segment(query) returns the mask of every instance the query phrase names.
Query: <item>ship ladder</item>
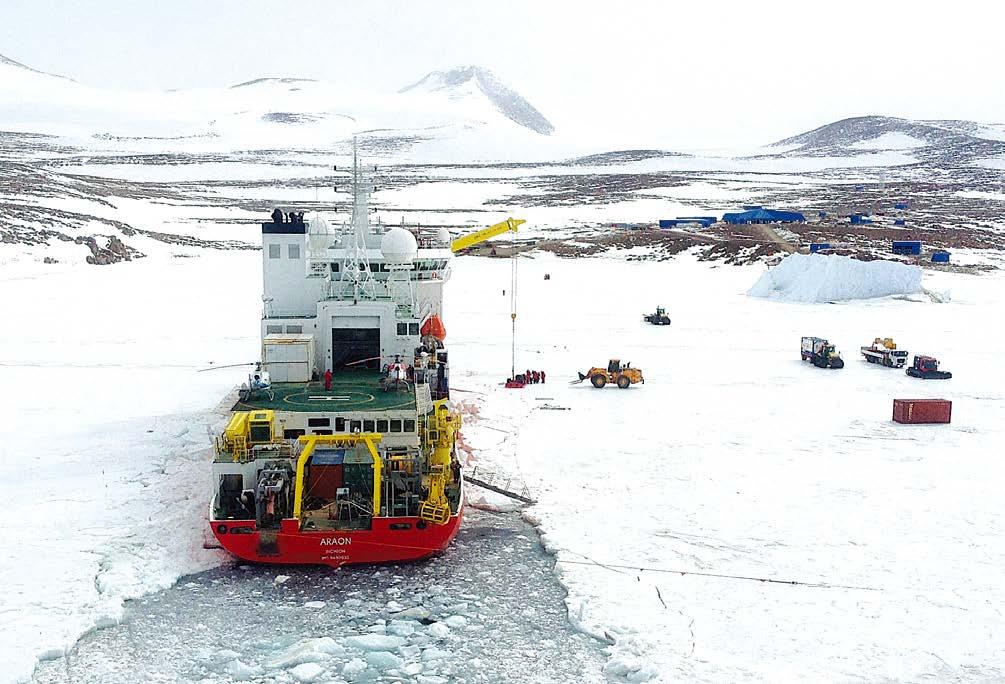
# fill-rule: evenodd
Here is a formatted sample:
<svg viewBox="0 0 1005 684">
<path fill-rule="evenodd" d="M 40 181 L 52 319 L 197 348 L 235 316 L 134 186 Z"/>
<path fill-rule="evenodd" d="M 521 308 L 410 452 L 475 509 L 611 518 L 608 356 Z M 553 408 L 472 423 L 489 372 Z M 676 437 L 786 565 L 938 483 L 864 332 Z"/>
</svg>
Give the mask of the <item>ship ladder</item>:
<svg viewBox="0 0 1005 684">
<path fill-rule="evenodd" d="M 465 474 L 464 478 L 465 482 L 502 495 L 520 502 L 531 505 L 537 503 L 526 484 L 511 476 L 505 476 L 500 473 L 475 466 L 470 474 Z M 518 486 L 520 491 L 515 491 Z"/>
<path fill-rule="evenodd" d="M 233 449 L 234 451 L 233 460 L 236 462 L 247 462 L 249 454 L 248 449 L 247 436 L 243 435 L 238 435 L 234 437 Z"/>
</svg>

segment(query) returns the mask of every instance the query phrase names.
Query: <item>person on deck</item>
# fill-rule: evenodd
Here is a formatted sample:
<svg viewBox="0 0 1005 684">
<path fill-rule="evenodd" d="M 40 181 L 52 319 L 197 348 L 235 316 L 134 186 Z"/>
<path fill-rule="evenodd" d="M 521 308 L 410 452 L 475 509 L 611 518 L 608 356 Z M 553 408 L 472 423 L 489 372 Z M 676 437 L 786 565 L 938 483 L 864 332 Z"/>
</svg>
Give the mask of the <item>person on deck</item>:
<svg viewBox="0 0 1005 684">
<path fill-rule="evenodd" d="M 545 383 L 546 375 L 546 374 L 544 370 L 540 371 L 540 380 L 543 385 Z"/>
<path fill-rule="evenodd" d="M 532 371 L 533 384 L 534 383 L 535 384 L 539 383 L 540 377 L 540 376 L 539 372 L 535 370 L 536 371 Z"/>
<path fill-rule="evenodd" d="M 330 369 L 326 369 L 324 376 L 324 385 L 326 392 L 331 390 L 332 377 L 332 373 Z"/>
</svg>

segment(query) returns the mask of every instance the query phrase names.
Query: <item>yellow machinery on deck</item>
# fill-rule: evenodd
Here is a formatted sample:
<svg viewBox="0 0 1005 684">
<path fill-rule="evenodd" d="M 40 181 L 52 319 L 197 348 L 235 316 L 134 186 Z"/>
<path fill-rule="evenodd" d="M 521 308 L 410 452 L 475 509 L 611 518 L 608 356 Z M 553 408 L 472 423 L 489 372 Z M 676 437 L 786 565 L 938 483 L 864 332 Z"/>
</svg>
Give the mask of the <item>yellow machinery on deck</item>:
<svg viewBox="0 0 1005 684">
<path fill-rule="evenodd" d="M 640 383 L 645 384 L 641 369 L 631 368 L 629 363 L 623 364 L 617 359 L 610 359 L 607 368 L 593 367 L 586 374 L 579 373 L 579 379 L 573 382 L 578 383 L 588 379 L 594 387 L 599 389 L 609 384 L 615 384 L 623 390 L 633 384 Z"/>
<path fill-rule="evenodd" d="M 427 432 L 427 439 L 432 448 L 432 456 L 430 460 L 428 480 L 428 496 L 419 506 L 419 518 L 435 524 L 446 524 L 451 514 L 450 506 L 445 493 L 446 484 L 453 482 L 453 473 L 451 469 L 451 457 L 456 433 L 460 426 L 461 419 L 458 413 L 450 411 L 445 400 L 434 401 L 434 413 L 432 424 Z"/>
<path fill-rule="evenodd" d="M 233 413 L 229 422 L 223 433 L 216 441 L 216 451 L 219 456 L 224 453 L 232 455 L 234 461 L 244 461 L 248 459 L 250 450 L 255 446 L 272 445 L 280 445 L 283 441 L 278 437 L 275 416 L 275 412 L 271 410 L 257 410 L 253 411 L 238 411 Z"/>
</svg>

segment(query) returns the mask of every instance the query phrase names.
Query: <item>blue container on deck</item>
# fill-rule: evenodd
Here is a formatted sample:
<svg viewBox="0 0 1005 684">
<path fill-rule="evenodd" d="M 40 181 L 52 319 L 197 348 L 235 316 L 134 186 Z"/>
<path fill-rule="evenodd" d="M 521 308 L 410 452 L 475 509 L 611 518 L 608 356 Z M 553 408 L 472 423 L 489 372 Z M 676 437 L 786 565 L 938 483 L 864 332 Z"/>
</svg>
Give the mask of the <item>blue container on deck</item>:
<svg viewBox="0 0 1005 684">
<path fill-rule="evenodd" d="M 922 243 L 919 241 L 892 241 L 892 251 L 895 254 L 910 255 L 921 255 Z"/>
<path fill-rule="evenodd" d="M 872 219 L 864 215 L 860 214 L 852 214 L 850 217 L 850 223 L 856 225 L 866 225 L 872 223 Z"/>
<path fill-rule="evenodd" d="M 947 251 L 939 250 L 932 253 L 931 261 L 938 263 L 950 263 L 950 253 Z"/>
<path fill-rule="evenodd" d="M 827 212 L 825 211 L 819 211 L 818 213 L 818 217 L 820 218 L 824 218 L 827 216 Z"/>
<path fill-rule="evenodd" d="M 894 221 L 894 225 L 897 226 L 906 226 L 905 219 L 895 219 Z"/>
<path fill-rule="evenodd" d="M 894 208 L 898 210 L 904 210 L 908 209 L 908 203 L 906 202 L 897 202 L 899 203 L 895 203 Z"/>
<path fill-rule="evenodd" d="M 815 253 L 821 250 L 830 249 L 831 245 L 828 243 L 811 243 L 809 246 L 810 253 Z"/>
</svg>

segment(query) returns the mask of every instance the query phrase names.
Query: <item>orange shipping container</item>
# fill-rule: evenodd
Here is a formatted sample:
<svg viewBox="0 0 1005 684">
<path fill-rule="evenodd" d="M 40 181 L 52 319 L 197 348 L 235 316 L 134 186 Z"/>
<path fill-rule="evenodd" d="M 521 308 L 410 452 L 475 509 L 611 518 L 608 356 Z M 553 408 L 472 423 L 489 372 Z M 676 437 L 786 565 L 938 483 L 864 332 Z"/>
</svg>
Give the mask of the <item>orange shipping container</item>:
<svg viewBox="0 0 1005 684">
<path fill-rule="evenodd" d="M 893 420 L 899 423 L 912 424 L 951 423 L 952 402 L 944 399 L 895 399 L 893 406 Z"/>
</svg>

